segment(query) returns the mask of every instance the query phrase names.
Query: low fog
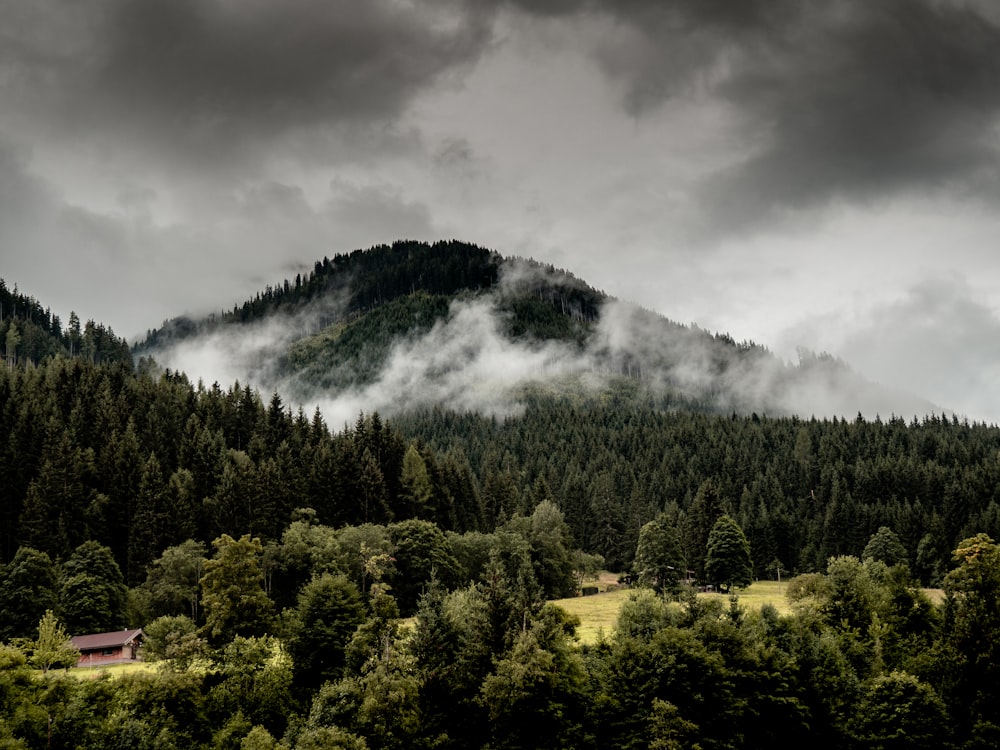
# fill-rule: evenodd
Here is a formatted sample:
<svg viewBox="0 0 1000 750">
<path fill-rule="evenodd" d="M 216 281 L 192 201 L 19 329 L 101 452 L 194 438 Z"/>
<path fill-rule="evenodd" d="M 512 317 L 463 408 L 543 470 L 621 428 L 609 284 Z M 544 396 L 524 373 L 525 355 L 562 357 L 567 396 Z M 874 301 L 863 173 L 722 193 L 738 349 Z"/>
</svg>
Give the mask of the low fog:
<svg viewBox="0 0 1000 750">
<path fill-rule="evenodd" d="M 501 417 L 520 414 L 526 387 L 537 386 L 598 393 L 623 375 L 637 379 L 652 397 L 680 396 L 723 411 L 809 417 L 902 416 L 908 418 L 943 412 L 942 408 L 916 396 L 871 383 L 839 361 L 802 351 L 799 362 L 790 363 L 757 346 L 736 345 L 695 326 L 683 326 L 633 304 L 607 298 L 584 343 L 508 336 L 502 299 L 540 284 L 580 284 L 575 278 L 558 272 L 547 272 L 520 261 L 507 261 L 501 285 L 472 299 L 454 299 L 446 316 L 424 332 L 413 331 L 395 341 L 376 376 L 366 383 L 343 389 L 319 389 L 286 368 L 285 355 L 293 343 L 344 317 L 343 301 L 330 296 L 292 315 L 278 313 L 251 324 L 226 323 L 203 325 L 204 333 L 170 342 L 147 352 L 160 366 L 186 373 L 190 379 L 227 387 L 237 382 L 258 390 L 264 398 L 276 391 L 290 407 L 321 410 L 327 423 L 337 427 L 352 424 L 360 412 L 391 416 L 407 410 L 434 406 Z"/>
</svg>

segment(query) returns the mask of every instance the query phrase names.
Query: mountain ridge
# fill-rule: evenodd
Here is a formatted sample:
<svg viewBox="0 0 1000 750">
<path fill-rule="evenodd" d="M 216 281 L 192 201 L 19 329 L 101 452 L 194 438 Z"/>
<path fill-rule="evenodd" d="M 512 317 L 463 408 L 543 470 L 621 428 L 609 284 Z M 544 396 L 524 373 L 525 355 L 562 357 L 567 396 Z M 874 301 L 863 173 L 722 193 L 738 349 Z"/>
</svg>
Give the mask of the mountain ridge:
<svg viewBox="0 0 1000 750">
<path fill-rule="evenodd" d="M 505 258 L 496 251 L 454 240 L 432 244 L 403 240 L 317 261 L 311 272 L 269 287 L 230 311 L 197 319 L 175 318 L 133 346 L 137 357 L 151 356 L 162 365 L 206 380 L 251 382 L 262 390 L 280 390 L 299 402 L 338 404 L 332 409 L 379 410 L 390 414 L 414 406 L 442 405 L 501 414 L 517 411 L 517 394 L 526 384 L 555 383 L 570 377 L 605 389 L 617 378 L 636 378 L 655 394 L 671 394 L 679 401 L 707 411 L 791 415 L 924 415 L 946 411 L 925 399 L 872 383 L 833 356 L 801 350 L 798 364 L 789 364 L 753 341 L 737 342 L 731 335 L 679 324 L 660 314 L 613 298 L 564 270 L 529 259 Z M 206 363 L 222 358 L 229 362 L 220 368 Z"/>
</svg>

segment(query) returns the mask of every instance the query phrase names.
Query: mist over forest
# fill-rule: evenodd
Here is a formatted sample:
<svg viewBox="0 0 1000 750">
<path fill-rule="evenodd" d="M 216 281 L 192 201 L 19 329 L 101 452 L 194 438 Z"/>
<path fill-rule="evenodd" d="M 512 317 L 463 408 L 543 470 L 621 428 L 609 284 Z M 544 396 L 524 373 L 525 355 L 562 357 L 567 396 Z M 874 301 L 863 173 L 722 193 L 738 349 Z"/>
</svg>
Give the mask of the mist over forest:
<svg viewBox="0 0 1000 750">
<path fill-rule="evenodd" d="M 390 313 L 351 306 L 353 271 L 349 263 L 290 282 L 268 289 L 276 298 L 266 314 L 239 319 L 225 313 L 212 319 L 169 321 L 136 349 L 140 355 L 152 357 L 162 366 L 208 383 L 241 381 L 265 393 L 275 391 L 310 410 L 317 404 L 332 425 L 348 424 L 362 410 L 392 415 L 414 408 L 435 406 L 496 416 L 520 413 L 524 405 L 519 395 L 532 385 L 559 389 L 568 383 L 585 392 L 597 393 L 618 377 L 636 378 L 653 398 L 676 397 L 714 411 L 826 417 L 921 416 L 946 410 L 918 396 L 872 383 L 832 356 L 800 349 L 798 362 L 788 363 L 754 342 L 737 342 L 727 333 L 710 333 L 693 324 L 683 326 L 639 306 L 608 297 L 569 273 L 522 258 L 506 259 L 474 246 L 401 242 L 367 251 L 385 257 L 384 262 L 397 267 L 419 252 L 429 265 L 379 301 Z M 491 273 L 488 284 L 449 288 L 444 296 L 421 286 L 422 273 L 433 274 L 435 264 L 447 264 L 446 253 L 470 254 Z M 336 352 L 353 345 L 343 340 L 365 315 L 385 317 L 367 330 L 364 354 L 336 357 Z M 325 292 L 311 297 L 299 293 L 322 274 Z M 317 349 L 334 352 L 334 360 L 317 361 Z"/>
<path fill-rule="evenodd" d="M 906 747 L 986 747 L 999 727 L 992 634 L 999 632 L 1000 428 L 943 413 L 924 400 L 870 383 L 834 357 L 803 352 L 793 365 L 760 346 L 676 322 L 604 294 L 564 271 L 463 243 L 398 243 L 318 261 L 313 269 L 210 317 L 172 319 L 131 347 L 107 326 L 71 313 L 66 324 L 38 300 L 0 282 L 5 365 L 0 373 L 0 631 L 0 739 L 14 747 L 454 748 L 759 747 L 765 744 L 876 748 L 902 737 Z M 79 680 L 71 635 L 143 628 L 145 669 L 116 679 Z M 581 621 L 553 602 L 582 595 L 622 596 L 612 630 L 580 640 Z M 747 586 L 782 580 L 782 607 L 741 605 Z"/>
</svg>

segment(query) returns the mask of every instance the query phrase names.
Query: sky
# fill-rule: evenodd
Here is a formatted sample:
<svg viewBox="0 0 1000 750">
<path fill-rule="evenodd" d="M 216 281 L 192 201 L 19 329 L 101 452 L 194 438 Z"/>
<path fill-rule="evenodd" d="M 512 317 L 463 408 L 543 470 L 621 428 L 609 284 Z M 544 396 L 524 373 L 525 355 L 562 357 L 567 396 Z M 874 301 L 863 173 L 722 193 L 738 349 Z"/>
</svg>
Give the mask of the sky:
<svg viewBox="0 0 1000 750">
<path fill-rule="evenodd" d="M 319 258 L 401 239 L 458 239 L 561 267 L 608 293 L 671 318 L 759 343 L 793 362 L 798 346 L 834 354 L 874 381 L 910 391 L 974 420 L 1000 422 L 1000 8 L 986 0 L 422 0 L 0 0 L 0 277 L 67 318 L 71 309 L 132 340 L 171 317 L 230 309 L 266 286 L 309 270 Z"/>
</svg>

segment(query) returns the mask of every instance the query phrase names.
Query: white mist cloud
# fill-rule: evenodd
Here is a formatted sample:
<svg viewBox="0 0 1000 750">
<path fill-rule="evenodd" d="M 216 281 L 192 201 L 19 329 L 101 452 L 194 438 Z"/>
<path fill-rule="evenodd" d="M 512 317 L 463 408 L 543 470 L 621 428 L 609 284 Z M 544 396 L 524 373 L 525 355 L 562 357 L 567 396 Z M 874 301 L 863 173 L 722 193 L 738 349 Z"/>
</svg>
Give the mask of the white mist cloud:
<svg viewBox="0 0 1000 750">
<path fill-rule="evenodd" d="M 555 343 L 531 343 L 510 341 L 503 332 L 503 323 L 492 296 L 468 301 L 453 302 L 447 320 L 440 321 L 424 335 L 403 340 L 395 345 L 380 373 L 370 385 L 344 393 L 319 397 L 318 402 L 330 425 L 350 422 L 361 411 L 391 414 L 406 409 L 438 405 L 458 411 L 474 411 L 497 416 L 515 413 L 520 409 L 513 396 L 514 389 L 529 383 L 583 371 L 587 364 L 566 345 Z"/>
<path fill-rule="evenodd" d="M 228 324 L 152 352 L 160 364 L 208 382 L 249 384 L 264 394 L 277 390 L 288 403 L 300 403 L 310 411 L 318 405 L 330 425 L 350 425 L 360 412 L 378 412 L 390 416 L 411 409 L 438 407 L 502 417 L 520 413 L 525 386 L 572 382 L 575 389 L 599 391 L 620 375 L 636 377 L 654 395 L 676 394 L 724 411 L 827 416 L 923 415 L 941 409 L 914 396 L 870 383 L 831 358 L 808 355 L 796 366 L 759 349 L 735 345 L 700 328 L 682 326 L 637 306 L 611 299 L 605 301 L 585 345 L 574 342 L 508 337 L 503 300 L 514 294 L 580 282 L 564 272 L 515 260 L 505 263 L 498 289 L 474 298 L 453 300 L 447 315 L 429 330 L 398 339 L 372 381 L 342 390 L 324 390 L 280 368 L 281 359 L 293 343 L 338 319 L 343 308 L 337 297 L 313 304 L 294 315 L 276 314 L 260 322 L 244 325 Z"/>
</svg>

